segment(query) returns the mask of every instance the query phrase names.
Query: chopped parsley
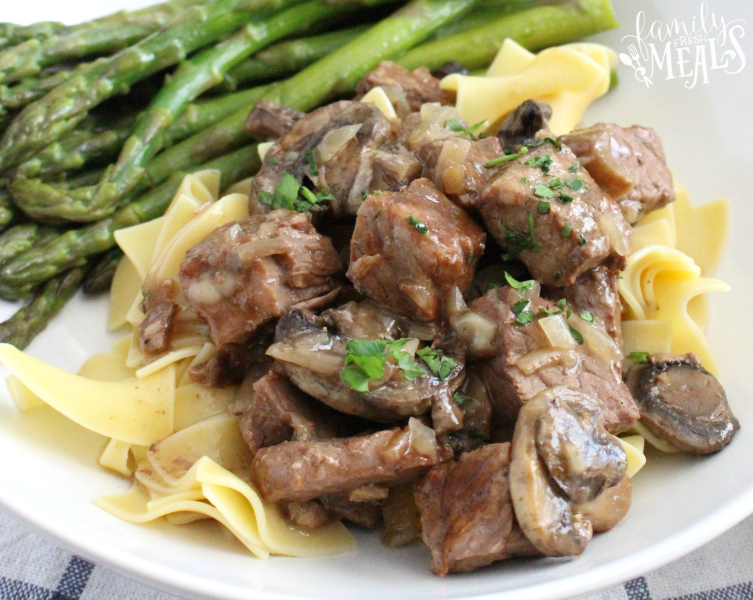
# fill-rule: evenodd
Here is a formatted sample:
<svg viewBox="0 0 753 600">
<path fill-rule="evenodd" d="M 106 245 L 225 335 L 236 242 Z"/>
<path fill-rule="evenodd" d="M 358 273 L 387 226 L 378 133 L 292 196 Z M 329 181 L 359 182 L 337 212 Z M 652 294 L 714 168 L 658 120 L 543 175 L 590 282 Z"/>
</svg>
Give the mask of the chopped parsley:
<svg viewBox="0 0 753 600">
<path fill-rule="evenodd" d="M 565 298 L 561 298 L 557 303 L 557 307 L 562 311 L 565 310 L 567 304 Z"/>
<path fill-rule="evenodd" d="M 485 168 L 490 168 L 499 164 L 511 161 L 516 159 L 528 152 L 528 148 L 524 146 L 520 149 L 518 153 L 511 154 L 507 154 L 493 159 L 485 164 Z"/>
<path fill-rule="evenodd" d="M 426 373 L 425 369 L 418 364 L 410 353 L 403 350 L 404 345 L 409 342 L 409 337 L 393 341 L 352 339 L 347 343 L 346 348 L 347 353 L 344 367 L 340 376 L 352 389 L 362 392 L 369 392 L 369 380 L 377 380 L 383 377 L 384 369 L 388 356 L 392 357 L 402 371 L 406 379 L 412 381 Z"/>
<path fill-rule="evenodd" d="M 491 282 L 486 284 L 486 291 L 488 291 L 495 290 L 500 288 L 500 285 L 499 285 L 495 283 Z"/>
<path fill-rule="evenodd" d="M 543 200 L 538 202 L 537 210 L 540 215 L 549 214 L 551 210 L 551 206 L 549 202 Z"/>
<path fill-rule="evenodd" d="M 553 198 L 556 194 L 546 185 L 541 183 L 537 183 L 534 188 L 534 194 L 539 197 L 544 198 Z"/>
<path fill-rule="evenodd" d="M 639 363 L 644 363 L 648 361 L 649 352 L 644 352 L 636 351 L 628 354 L 626 357 Z"/>
<path fill-rule="evenodd" d="M 410 225 L 414 227 L 420 234 L 424 235 L 429 231 L 428 227 L 424 222 L 420 221 L 410 214 L 406 219 Z"/>
<path fill-rule="evenodd" d="M 516 317 L 517 323 L 522 324 L 527 324 L 531 322 L 534 318 L 534 313 L 529 310 L 530 302 L 529 300 L 521 300 L 514 305 L 511 310 Z"/>
<path fill-rule="evenodd" d="M 546 184 L 549 189 L 554 190 L 563 188 L 564 186 L 560 178 L 556 178 L 547 184 Z"/>
<path fill-rule="evenodd" d="M 290 173 L 284 173 L 279 183 L 272 193 L 263 191 L 259 193 L 259 200 L 264 204 L 269 206 L 273 209 L 283 209 L 294 210 L 298 212 L 306 212 L 314 208 L 320 208 L 321 203 L 333 199 L 332 193 L 326 191 L 318 192 L 312 191 L 305 187 L 300 185 L 296 179 Z M 299 198 L 303 195 L 303 199 Z"/>
<path fill-rule="evenodd" d="M 530 185 L 530 181 L 525 177 L 521 177 L 520 181 L 521 181 L 522 184 L 527 186 Z"/>
<path fill-rule="evenodd" d="M 586 238 L 581 234 L 579 238 L 579 245 L 585 245 L 587 242 Z"/>
<path fill-rule="evenodd" d="M 570 166 L 568 170 L 569 170 L 570 173 L 576 174 L 578 171 L 579 164 L 576 160 L 576 163 Z"/>
<path fill-rule="evenodd" d="M 578 344 L 583 345 L 584 343 L 584 339 L 581 333 L 572 327 L 573 326 L 568 325 L 571 334 Z"/>
<path fill-rule="evenodd" d="M 534 280 L 518 281 L 507 272 L 505 271 L 504 275 L 507 282 L 511 287 L 517 290 L 529 290 L 533 289 L 535 282 Z"/>
<path fill-rule="evenodd" d="M 580 191 L 584 189 L 584 184 L 580 176 L 572 179 L 565 179 L 565 183 L 568 187 L 574 191 Z"/>
<path fill-rule="evenodd" d="M 562 151 L 562 143 L 558 140 L 551 137 L 547 137 L 542 140 L 527 144 L 528 148 L 535 148 L 540 146 L 548 142 L 556 146 L 558 150 Z"/>
<path fill-rule="evenodd" d="M 566 240 L 569 236 L 571 232 L 572 228 L 570 224 L 566 224 L 562 227 L 561 232 L 561 238 Z"/>
<path fill-rule="evenodd" d="M 474 251 L 472 250 L 470 250 L 467 256 L 466 263 L 468 265 L 470 265 L 472 263 L 474 256 Z"/>
<path fill-rule="evenodd" d="M 423 359 L 433 374 L 437 376 L 442 380 L 446 379 L 449 374 L 457 365 L 456 361 L 450 357 L 446 357 L 441 349 L 434 350 L 429 347 L 425 347 L 417 351 L 416 354 Z"/>
<path fill-rule="evenodd" d="M 537 253 L 541 248 L 535 242 L 534 233 L 533 214 L 528 210 L 529 224 L 529 236 L 506 228 L 502 222 L 502 227 L 504 232 L 507 252 L 502 255 L 502 260 L 507 261 L 512 260 L 524 250 L 530 250 Z"/>
<path fill-rule="evenodd" d="M 379 208 L 375 214 L 374 213 L 373 219 L 377 219 L 380 215 L 382 211 L 381 207 L 380 210 Z"/>
<path fill-rule="evenodd" d="M 279 160 L 274 157 L 269 157 L 265 158 L 265 162 L 272 165 L 279 165 L 281 164 Z"/>
<path fill-rule="evenodd" d="M 306 157 L 308 161 L 309 171 L 312 176 L 319 176 L 319 171 L 312 150 L 306 150 Z"/>
<path fill-rule="evenodd" d="M 451 131 L 459 133 L 458 137 L 468 136 L 470 140 L 477 141 L 484 137 L 483 133 L 476 135 L 475 132 L 486 123 L 486 119 L 483 120 L 469 127 L 464 127 L 463 124 L 456 120 L 450 119 L 445 122 L 445 124 Z"/>
<path fill-rule="evenodd" d="M 580 317 L 584 320 L 588 322 L 593 322 L 594 316 L 592 312 L 585 310 L 580 313 Z"/>
<path fill-rule="evenodd" d="M 468 403 L 472 402 L 476 399 L 460 392 L 453 392 L 453 398 L 456 404 L 461 407 Z"/>
<path fill-rule="evenodd" d="M 559 201 L 563 204 L 567 204 L 571 203 L 574 199 L 571 195 L 564 193 L 560 193 L 559 197 Z"/>
<path fill-rule="evenodd" d="M 528 160 L 529 161 L 524 162 L 524 165 L 529 166 L 540 168 L 544 174 L 548 175 L 551 166 L 553 161 L 549 155 L 540 155 Z"/>
</svg>

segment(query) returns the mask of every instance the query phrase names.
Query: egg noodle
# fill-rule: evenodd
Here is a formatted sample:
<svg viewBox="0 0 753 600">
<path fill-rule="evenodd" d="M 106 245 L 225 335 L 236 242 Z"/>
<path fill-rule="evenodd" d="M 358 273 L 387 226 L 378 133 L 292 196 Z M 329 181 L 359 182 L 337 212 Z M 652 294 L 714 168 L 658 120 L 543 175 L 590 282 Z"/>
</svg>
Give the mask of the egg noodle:
<svg viewBox="0 0 753 600">
<path fill-rule="evenodd" d="M 255 557 L 266 558 L 271 554 L 311 557 L 354 551 L 357 541 L 339 521 L 314 531 L 303 532 L 287 524 L 276 505 L 264 502 L 247 479 L 252 456 L 241 435 L 237 419 L 227 411 L 238 387 L 214 388 L 191 380 L 188 369 L 209 359 L 215 350 L 205 331 L 188 332 L 173 340 L 171 351 L 148 359 L 139 348 L 137 329 L 145 317 L 139 308 L 144 282 L 171 280 L 179 286 L 178 271 L 187 251 L 219 226 L 248 216 L 249 181 L 237 184 L 220 197 L 218 171 L 205 171 L 186 176 L 164 217 L 116 232 L 115 239 L 125 254 L 112 282 L 108 328 L 114 331 L 127 327 L 132 331 L 115 344 L 110 352 L 92 356 L 75 376 L 45 364 L 6 344 L 0 345 L 0 360 L 13 374 L 8 381 L 11 396 L 21 411 L 47 404 L 76 423 L 111 439 L 99 457 L 100 466 L 134 480 L 127 492 L 95 499 L 97 506 L 119 518 L 136 524 L 163 518 L 177 525 L 210 518 L 224 525 Z M 718 371 L 704 334 L 709 315 L 706 293 L 730 289 L 726 284 L 712 277 L 726 245 L 729 201 L 718 200 L 697 208 L 691 205 L 687 190 L 675 181 L 676 202 L 646 216 L 636 224 L 632 249 L 617 285 L 623 304 L 624 352 L 696 353 L 709 372 Z M 552 105 L 551 132 L 561 136 L 579 124 L 588 105 L 608 91 L 616 53 L 598 44 L 569 44 L 533 54 L 507 39 L 485 76 L 450 75 L 442 81 L 443 88 L 456 91 L 459 114 L 471 125 L 482 121 L 491 128 L 523 101 L 533 98 Z M 664 451 L 672 449 L 639 426 L 621 439 L 628 458 L 628 476 L 633 476 L 645 465 L 644 438 Z M 395 113 L 384 91 L 377 87 L 364 98 L 394 119 Z"/>
</svg>

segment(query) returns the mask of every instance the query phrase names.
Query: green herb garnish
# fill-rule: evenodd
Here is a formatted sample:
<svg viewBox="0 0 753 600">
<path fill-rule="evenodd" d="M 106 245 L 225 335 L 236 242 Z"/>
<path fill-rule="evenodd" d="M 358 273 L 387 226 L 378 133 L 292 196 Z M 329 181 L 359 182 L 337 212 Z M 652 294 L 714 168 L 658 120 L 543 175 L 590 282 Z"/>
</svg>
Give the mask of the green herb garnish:
<svg viewBox="0 0 753 600">
<path fill-rule="evenodd" d="M 524 162 L 525 165 L 540 168 L 544 174 L 549 174 L 549 169 L 553 162 L 550 155 L 540 155 L 528 160 L 529 161 Z"/>
<path fill-rule="evenodd" d="M 428 226 L 423 222 L 418 220 L 413 216 L 411 215 L 405 218 L 420 234 L 424 235 L 429 232 Z"/>
<path fill-rule="evenodd" d="M 575 191 L 580 191 L 584 189 L 584 184 L 580 176 L 572 179 L 566 179 L 565 184 L 571 189 Z"/>
<path fill-rule="evenodd" d="M 467 256 L 466 263 L 468 265 L 470 265 L 472 263 L 474 256 L 474 251 L 472 250 L 470 250 Z"/>
<path fill-rule="evenodd" d="M 318 166 L 317 166 L 313 152 L 310 149 L 306 151 L 306 157 L 308 161 L 309 171 L 312 176 L 318 176 L 319 174 Z"/>
<path fill-rule="evenodd" d="M 558 140 L 551 137 L 547 137 L 542 140 L 527 144 L 528 148 L 535 148 L 540 146 L 545 143 L 549 142 L 556 146 L 558 150 L 562 151 L 562 143 Z"/>
<path fill-rule="evenodd" d="M 570 224 L 566 224 L 562 227 L 561 232 L 561 238 L 566 240 L 569 236 L 572 229 L 571 225 Z"/>
<path fill-rule="evenodd" d="M 539 197 L 546 198 L 553 198 L 555 195 L 553 191 L 547 186 L 541 183 L 537 183 L 534 188 L 534 194 Z"/>
<path fill-rule="evenodd" d="M 636 351 L 628 354 L 626 357 L 639 363 L 644 363 L 648 361 L 649 352 L 642 352 Z"/>
<path fill-rule="evenodd" d="M 537 210 L 539 214 L 549 214 L 551 210 L 551 206 L 549 202 L 543 200 L 538 202 Z"/>
<path fill-rule="evenodd" d="M 477 141 L 484 137 L 483 133 L 477 136 L 474 134 L 478 129 L 483 126 L 487 119 L 485 119 L 467 128 L 463 126 L 463 124 L 456 120 L 450 119 L 445 122 L 445 124 L 451 131 L 459 133 L 458 137 L 468 136 L 470 140 Z"/>
<path fill-rule="evenodd" d="M 571 203 L 574 199 L 574 197 L 568 194 L 562 193 L 560 193 L 559 197 L 559 201 L 563 204 L 567 204 Z"/>
<path fill-rule="evenodd" d="M 530 300 L 521 300 L 514 305 L 511 310 L 516 317 L 516 321 L 520 324 L 527 324 L 531 322 L 534 318 L 535 314 L 527 309 L 530 305 Z"/>
<path fill-rule="evenodd" d="M 295 178 L 290 173 L 284 173 L 279 183 L 272 193 L 263 191 L 259 193 L 259 200 L 264 204 L 269 206 L 273 209 L 281 209 L 294 210 L 298 212 L 306 212 L 318 206 L 323 202 L 328 201 L 333 199 L 332 193 L 326 191 L 320 192 L 314 192 L 305 187 L 301 186 Z M 298 196 L 303 196 L 303 200 Z"/>
<path fill-rule="evenodd" d="M 529 290 L 533 289 L 536 280 L 518 281 L 508 273 L 505 270 L 504 275 L 507 282 L 511 287 L 517 290 Z"/>
<path fill-rule="evenodd" d="M 434 350 L 429 347 L 425 347 L 417 351 L 417 355 L 421 357 L 427 365 L 433 374 L 437 375 L 441 380 L 445 379 L 449 374 L 457 365 L 456 361 L 449 357 L 444 356 L 443 351 L 439 349 Z"/>
<path fill-rule="evenodd" d="M 476 399 L 460 392 L 453 392 L 453 398 L 456 404 L 461 407 L 468 403 L 472 402 Z"/>
<path fill-rule="evenodd" d="M 578 344 L 583 345 L 584 343 L 584 339 L 581 333 L 575 329 L 570 325 L 568 325 L 571 334 Z"/>
<path fill-rule="evenodd" d="M 485 164 L 485 168 L 490 168 L 499 164 L 511 161 L 516 159 L 528 152 L 528 148 L 524 146 L 520 149 L 518 153 L 511 154 L 507 154 L 493 159 Z"/>
<path fill-rule="evenodd" d="M 584 320 L 588 322 L 593 322 L 594 316 L 592 312 L 585 310 L 580 313 L 580 317 Z"/>
</svg>

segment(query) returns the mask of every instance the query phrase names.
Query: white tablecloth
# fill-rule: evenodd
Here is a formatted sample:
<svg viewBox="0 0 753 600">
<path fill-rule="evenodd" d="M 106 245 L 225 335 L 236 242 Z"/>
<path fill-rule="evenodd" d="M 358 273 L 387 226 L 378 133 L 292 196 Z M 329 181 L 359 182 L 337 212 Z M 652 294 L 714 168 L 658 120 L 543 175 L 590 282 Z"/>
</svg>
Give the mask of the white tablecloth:
<svg viewBox="0 0 753 600">
<path fill-rule="evenodd" d="M 182 600 L 176 596 L 158 591 L 77 557 L 59 548 L 53 543 L 40 537 L 9 515 L 0 511 L 0 600 Z M 591 596 L 587 600 L 742 600 L 753 599 L 753 516 L 724 535 L 692 554 L 670 565 L 625 584 Z"/>
</svg>

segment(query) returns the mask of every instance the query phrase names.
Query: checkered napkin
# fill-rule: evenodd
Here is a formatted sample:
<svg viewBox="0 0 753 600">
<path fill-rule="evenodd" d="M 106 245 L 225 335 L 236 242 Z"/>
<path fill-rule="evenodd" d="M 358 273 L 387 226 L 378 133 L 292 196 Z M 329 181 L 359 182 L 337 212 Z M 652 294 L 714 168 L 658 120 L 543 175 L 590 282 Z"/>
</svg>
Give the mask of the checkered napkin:
<svg viewBox="0 0 753 600">
<path fill-rule="evenodd" d="M 5 513 L 0 511 L 0 600 L 182 600 L 177 596 L 160 592 L 72 555 L 33 533 L 24 525 Z M 690 555 L 664 568 L 582 600 L 753 600 L 753 516 L 726 534 Z"/>
</svg>

